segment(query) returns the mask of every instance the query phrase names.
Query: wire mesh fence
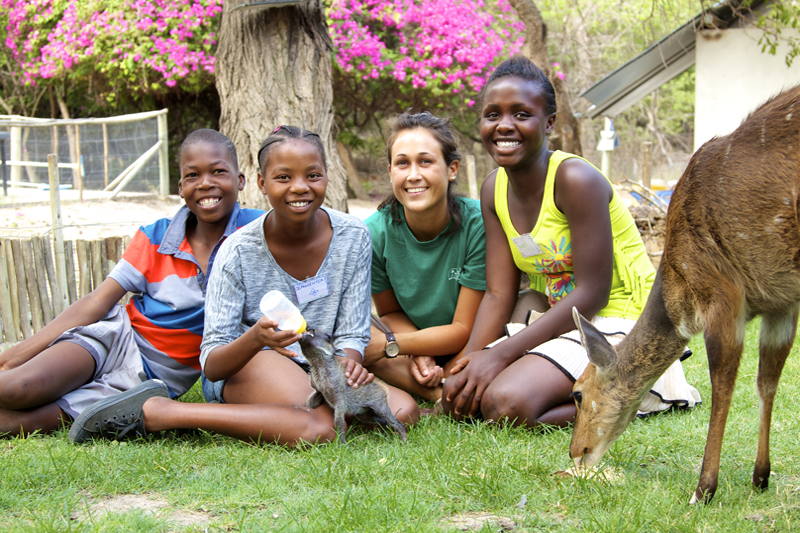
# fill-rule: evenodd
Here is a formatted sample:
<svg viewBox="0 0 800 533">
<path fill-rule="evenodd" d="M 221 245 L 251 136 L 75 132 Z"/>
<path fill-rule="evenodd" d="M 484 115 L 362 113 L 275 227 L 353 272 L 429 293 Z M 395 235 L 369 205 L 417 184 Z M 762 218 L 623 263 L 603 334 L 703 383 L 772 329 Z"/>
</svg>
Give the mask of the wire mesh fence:
<svg viewBox="0 0 800 533">
<path fill-rule="evenodd" d="M 58 154 L 61 170 L 60 187 L 92 191 L 111 191 L 114 195 L 124 188 L 126 192 L 155 193 L 166 195 L 168 191 L 168 167 L 166 110 L 152 112 L 95 119 L 48 120 L 13 116 L 0 116 L 0 132 L 8 132 L 5 165 L 9 167 L 10 185 L 18 187 L 46 187 L 48 183 L 47 155 Z"/>
</svg>

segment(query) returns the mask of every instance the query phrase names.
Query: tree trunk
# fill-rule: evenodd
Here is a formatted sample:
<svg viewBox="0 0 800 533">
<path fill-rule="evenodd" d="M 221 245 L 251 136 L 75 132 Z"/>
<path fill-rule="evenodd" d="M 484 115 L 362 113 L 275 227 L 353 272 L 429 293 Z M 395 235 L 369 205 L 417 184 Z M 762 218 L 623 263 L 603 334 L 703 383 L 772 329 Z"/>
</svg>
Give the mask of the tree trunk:
<svg viewBox="0 0 800 533">
<path fill-rule="evenodd" d="M 368 201 L 370 198 L 362 183 L 357 169 L 353 163 L 349 148 L 342 141 L 337 141 L 337 150 L 343 162 L 347 174 L 347 178 L 350 189 L 358 200 Z"/>
<path fill-rule="evenodd" d="M 266 9 L 248 8 L 230 11 L 247 0 L 225 0 L 216 59 L 216 83 L 221 105 L 220 130 L 233 141 L 238 151 L 240 168 L 247 178 L 245 189 L 240 195 L 240 203 L 246 207 L 266 209 L 269 203 L 257 186 L 257 153 L 262 141 L 279 125 L 293 125 L 319 133 L 325 147 L 328 167 L 328 184 L 325 204 L 339 210 L 347 211 L 346 174 L 337 151 L 333 119 L 332 62 L 331 56 L 332 44 L 328 35 L 320 0 L 303 1 L 293 6 Z"/>
<path fill-rule="evenodd" d="M 521 53 L 530 59 L 546 73 L 552 84 L 556 95 L 557 111 L 556 120 L 553 132 L 548 138 L 550 149 L 560 150 L 578 155 L 582 155 L 578 122 L 572 111 L 568 95 L 563 86 L 563 82 L 556 75 L 546 49 L 547 30 L 540 12 L 532 0 L 508 0 L 526 27 L 525 41 Z"/>
</svg>

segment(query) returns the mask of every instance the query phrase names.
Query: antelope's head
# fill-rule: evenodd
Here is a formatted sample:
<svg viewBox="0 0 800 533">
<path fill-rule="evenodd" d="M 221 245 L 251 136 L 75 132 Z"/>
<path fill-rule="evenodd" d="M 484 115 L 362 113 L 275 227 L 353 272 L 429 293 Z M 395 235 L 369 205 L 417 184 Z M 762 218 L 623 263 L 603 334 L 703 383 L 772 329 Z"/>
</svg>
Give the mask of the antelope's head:
<svg viewBox="0 0 800 533">
<path fill-rule="evenodd" d="M 577 467 L 590 467 L 595 464 L 622 433 L 635 416 L 641 403 L 640 392 L 635 384 L 626 379 L 625 373 L 620 371 L 617 351 L 596 328 L 573 308 L 573 318 L 580 332 L 583 345 L 587 352 L 590 363 L 584 373 L 576 382 L 573 388 L 572 397 L 576 403 L 577 411 L 570 448 L 570 455 Z"/>
</svg>

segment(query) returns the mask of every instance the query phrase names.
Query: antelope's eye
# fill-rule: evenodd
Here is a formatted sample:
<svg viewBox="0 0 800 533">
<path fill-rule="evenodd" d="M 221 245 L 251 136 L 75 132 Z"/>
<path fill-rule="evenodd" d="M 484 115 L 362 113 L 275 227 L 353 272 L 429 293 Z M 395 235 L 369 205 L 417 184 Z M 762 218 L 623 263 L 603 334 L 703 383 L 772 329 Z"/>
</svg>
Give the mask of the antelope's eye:
<svg viewBox="0 0 800 533">
<path fill-rule="evenodd" d="M 579 408 L 582 400 L 582 393 L 579 391 L 574 391 L 569 397 L 573 399 L 576 403 L 576 404 Z"/>
</svg>

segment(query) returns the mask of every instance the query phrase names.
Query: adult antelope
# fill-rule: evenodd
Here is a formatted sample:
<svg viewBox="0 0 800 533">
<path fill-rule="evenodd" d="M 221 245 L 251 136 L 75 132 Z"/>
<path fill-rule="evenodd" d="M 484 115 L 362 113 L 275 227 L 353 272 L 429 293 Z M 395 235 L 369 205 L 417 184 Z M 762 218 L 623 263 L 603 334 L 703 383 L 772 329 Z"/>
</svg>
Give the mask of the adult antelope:
<svg viewBox="0 0 800 533">
<path fill-rule="evenodd" d="M 784 364 L 795 338 L 800 298 L 800 228 L 797 221 L 800 186 L 800 86 L 774 97 L 749 116 L 732 134 L 706 142 L 694 155 L 674 191 L 669 208 L 663 258 L 645 310 L 629 335 L 615 348 L 573 308 L 573 315 L 592 363 L 572 389 L 578 410 L 569 453 L 577 466 L 593 466 L 635 417 L 639 403 L 655 381 L 683 352 L 686 342 L 695 334 L 704 331 L 712 389 L 712 404 L 707 442 L 699 482 L 690 503 L 710 501 L 717 489 L 722 440 L 742 351 L 746 324 L 753 316 L 762 315 L 757 384 L 760 399 L 758 448 L 752 484 L 765 490 L 770 473 L 769 436 L 774 397 Z"/>
</svg>

